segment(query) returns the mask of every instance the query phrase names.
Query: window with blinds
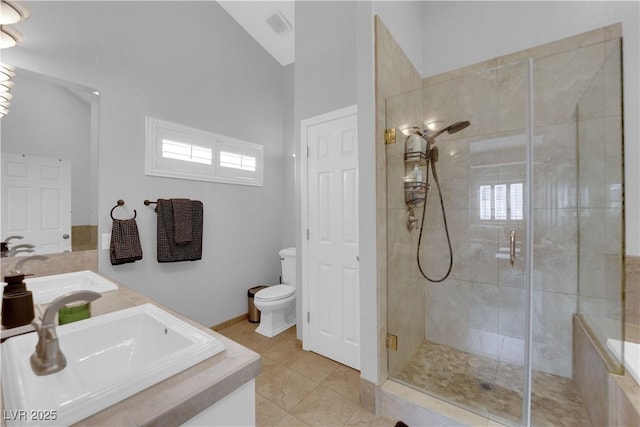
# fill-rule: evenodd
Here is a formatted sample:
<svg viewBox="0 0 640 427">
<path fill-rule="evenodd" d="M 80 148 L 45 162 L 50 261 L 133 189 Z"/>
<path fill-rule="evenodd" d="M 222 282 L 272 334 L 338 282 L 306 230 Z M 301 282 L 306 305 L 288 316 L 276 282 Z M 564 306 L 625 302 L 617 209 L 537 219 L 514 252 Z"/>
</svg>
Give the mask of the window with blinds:
<svg viewBox="0 0 640 427">
<path fill-rule="evenodd" d="M 479 185 L 479 215 L 481 220 L 507 220 L 518 221 L 524 219 L 523 212 L 524 203 L 523 192 L 523 183 L 511 183 L 507 184 Z"/>
<path fill-rule="evenodd" d="M 167 158 L 180 160 L 184 161 L 204 164 L 211 165 L 213 157 L 213 150 L 210 148 L 187 143 L 174 141 L 166 139 L 162 139 L 162 157 Z"/>
<path fill-rule="evenodd" d="M 146 158 L 145 171 L 147 175 L 196 180 L 257 186 L 263 186 L 263 173 L 264 153 L 261 145 L 168 122 L 146 116 Z"/>
</svg>

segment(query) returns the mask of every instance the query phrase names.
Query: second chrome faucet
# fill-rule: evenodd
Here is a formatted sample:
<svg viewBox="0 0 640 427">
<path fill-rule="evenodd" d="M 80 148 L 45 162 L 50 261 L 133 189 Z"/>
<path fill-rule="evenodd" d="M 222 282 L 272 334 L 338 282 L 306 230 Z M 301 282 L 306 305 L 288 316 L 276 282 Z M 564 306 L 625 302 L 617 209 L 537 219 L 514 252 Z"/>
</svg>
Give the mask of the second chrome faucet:
<svg viewBox="0 0 640 427">
<path fill-rule="evenodd" d="M 59 343 L 54 323 L 55 315 L 61 307 L 67 304 L 78 301 L 85 301 L 90 302 L 100 298 L 101 294 L 93 291 L 84 290 L 78 291 L 70 292 L 57 298 L 49 304 L 44 314 L 40 320 L 34 320 L 31 324 L 35 327 L 38 334 L 38 341 L 35 352 L 31 356 L 30 361 L 32 369 L 35 374 L 40 376 L 52 374 L 66 368 L 66 358 L 60 349 Z"/>
</svg>

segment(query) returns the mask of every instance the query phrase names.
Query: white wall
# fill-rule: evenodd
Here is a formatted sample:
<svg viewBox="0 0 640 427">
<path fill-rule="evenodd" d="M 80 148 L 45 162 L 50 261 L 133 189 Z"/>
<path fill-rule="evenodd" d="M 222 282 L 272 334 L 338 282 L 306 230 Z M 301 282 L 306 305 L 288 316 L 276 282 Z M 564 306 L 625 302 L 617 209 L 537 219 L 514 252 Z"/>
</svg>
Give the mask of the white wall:
<svg viewBox="0 0 640 427">
<path fill-rule="evenodd" d="M 88 2 L 29 2 L 32 17 L 19 25 L 26 39 L 22 45 L 3 52 L 3 61 L 98 89 L 100 93 L 99 202 L 99 233 L 109 233 L 111 225 L 109 211 L 118 199 L 124 199 L 128 208 L 138 210 L 137 220 L 145 259 L 132 264 L 111 267 L 107 251 L 99 251 L 99 268 L 101 272 L 205 325 L 213 325 L 247 312 L 247 288 L 260 283 L 277 283 L 280 273 L 279 251 L 282 245 L 283 151 L 284 80 L 282 66 L 269 55 L 215 2 Z M 264 187 L 252 187 L 144 176 L 144 119 L 146 115 L 261 144 L 265 147 Z M 152 208 L 143 206 L 143 199 L 182 197 L 201 200 L 204 205 L 203 257 L 201 261 L 160 264 L 155 261 L 156 216 Z"/>
<path fill-rule="evenodd" d="M 625 135 L 626 251 L 628 255 L 640 255 L 640 166 L 640 104 L 639 58 L 640 54 L 640 4 L 636 1 L 607 1 L 495 2 L 473 1 L 460 2 L 442 1 L 422 2 L 423 56 L 422 76 L 427 77 L 521 50 L 557 40 L 619 22 L 623 23 L 623 55 Z"/>
<path fill-rule="evenodd" d="M 299 140 L 294 134 L 295 128 L 294 118 L 295 110 L 295 63 L 291 63 L 283 68 L 284 88 L 284 112 L 283 131 L 284 137 L 283 160 L 283 184 L 284 202 L 282 206 L 282 228 L 283 232 L 282 241 L 282 248 L 294 247 L 296 242 L 295 237 L 296 228 L 295 221 L 295 186 L 296 158 L 293 156 L 296 152 L 296 146 Z"/>
<path fill-rule="evenodd" d="M 296 18 L 295 109 L 296 123 L 300 126 L 298 121 L 354 104 L 356 100 L 356 51 L 355 24 L 356 2 L 352 1 L 339 2 L 306 1 L 296 3 Z M 298 17 L 303 20 L 298 22 Z"/>
<path fill-rule="evenodd" d="M 368 2 L 358 2 L 356 31 L 357 51 L 356 63 L 357 71 L 358 130 L 359 148 L 359 198 L 358 209 L 360 213 L 359 218 L 360 296 L 361 378 L 376 384 L 378 380 L 380 350 L 378 346 L 378 301 L 377 278 L 376 169 L 375 130 L 376 122 L 374 40 L 374 5 Z"/>
<path fill-rule="evenodd" d="M 295 125 L 296 153 L 296 243 L 299 255 L 302 242 L 300 208 L 301 204 L 300 173 L 300 122 L 305 119 L 355 104 L 357 100 L 356 87 L 357 82 L 356 71 L 356 39 L 355 35 L 356 9 L 356 2 L 350 1 L 338 2 L 304 1 L 296 3 L 295 17 L 296 25 L 295 56 Z M 302 336 L 302 321 L 301 302 L 304 296 L 298 285 L 297 299 L 298 339 Z M 301 284 L 301 256 L 297 257 L 297 283 Z"/>
</svg>

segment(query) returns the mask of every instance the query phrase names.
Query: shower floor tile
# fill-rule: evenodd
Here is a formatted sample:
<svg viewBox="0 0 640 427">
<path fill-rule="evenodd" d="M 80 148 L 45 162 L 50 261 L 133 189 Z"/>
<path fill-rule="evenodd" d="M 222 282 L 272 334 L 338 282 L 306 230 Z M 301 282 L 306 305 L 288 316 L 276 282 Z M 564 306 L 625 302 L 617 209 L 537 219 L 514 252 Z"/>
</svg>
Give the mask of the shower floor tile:
<svg viewBox="0 0 640 427">
<path fill-rule="evenodd" d="M 520 425 L 522 411 L 523 367 L 472 354 L 449 347 L 430 342 L 424 342 L 397 378 L 404 383 L 434 396 L 464 407 L 478 414 L 506 424 Z M 587 414 L 572 379 L 541 372 L 533 371 L 532 422 L 533 426 L 566 426 L 587 427 L 591 425 Z"/>
</svg>

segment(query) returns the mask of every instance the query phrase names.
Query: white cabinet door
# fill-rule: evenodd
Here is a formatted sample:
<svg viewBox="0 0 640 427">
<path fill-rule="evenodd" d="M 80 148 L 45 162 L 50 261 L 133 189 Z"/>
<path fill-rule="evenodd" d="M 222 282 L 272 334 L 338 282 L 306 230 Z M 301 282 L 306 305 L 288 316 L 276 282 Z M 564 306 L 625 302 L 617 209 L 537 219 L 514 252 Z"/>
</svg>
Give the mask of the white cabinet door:
<svg viewBox="0 0 640 427">
<path fill-rule="evenodd" d="M 303 338 L 305 348 L 357 369 L 360 365 L 359 308 L 358 227 L 358 175 L 357 112 L 354 106 L 302 121 L 303 142 L 309 148 L 306 160 L 307 196 L 306 222 L 308 230 L 307 250 L 303 252 L 303 294 L 307 303 L 303 321 L 307 332 Z"/>
<path fill-rule="evenodd" d="M 11 235 L 22 235 L 25 239 L 12 241 L 13 244 L 29 243 L 35 246 L 33 253 L 53 253 L 71 251 L 71 179 L 70 162 L 65 160 L 7 153 L 2 152 L 2 234 L 0 241 Z"/>
</svg>

